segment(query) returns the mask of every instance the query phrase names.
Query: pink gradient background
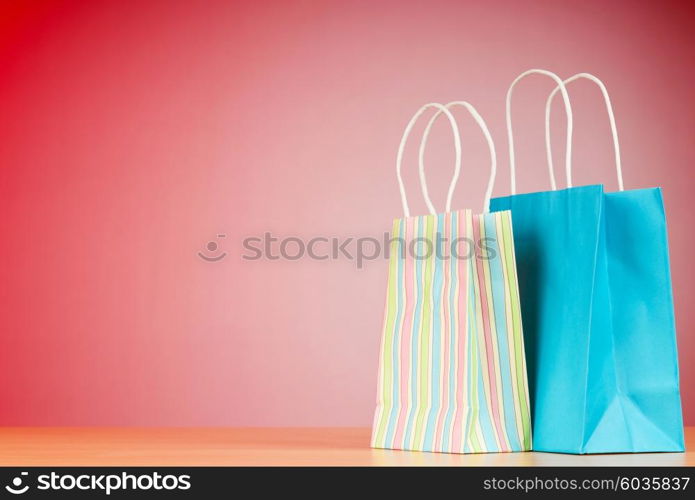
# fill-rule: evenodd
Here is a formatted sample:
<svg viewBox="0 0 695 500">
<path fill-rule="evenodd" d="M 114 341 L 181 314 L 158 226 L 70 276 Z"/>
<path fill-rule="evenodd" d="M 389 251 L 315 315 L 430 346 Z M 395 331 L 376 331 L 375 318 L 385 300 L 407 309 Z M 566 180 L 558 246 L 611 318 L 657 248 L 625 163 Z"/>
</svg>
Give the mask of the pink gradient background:
<svg viewBox="0 0 695 500">
<path fill-rule="evenodd" d="M 401 213 L 394 163 L 398 141 L 409 116 L 424 102 L 467 99 L 479 108 L 495 136 L 501 166 L 494 194 L 509 193 L 504 107 L 505 88 L 520 71 L 542 66 L 566 77 L 583 70 L 601 76 L 611 93 L 621 134 L 626 188 L 663 186 L 668 211 L 685 421 L 695 425 L 695 337 L 692 212 L 695 114 L 691 96 L 694 71 L 692 15 L 683 2 L 585 1 L 411 1 L 275 2 L 97 1 L 3 2 L 0 7 L 0 242 L 0 380 L 0 425 L 370 425 L 372 417 L 387 265 L 380 259 L 359 270 L 349 261 L 250 262 L 242 260 L 241 238 L 270 231 L 280 236 L 380 236 Z M 588 82 L 571 86 L 575 115 L 575 185 L 604 182 L 610 190 L 616 186 L 608 123 L 599 92 Z M 548 189 L 542 134 L 543 103 L 552 83 L 536 76 L 517 89 L 515 104 L 519 192 Z M 482 137 L 468 117 L 463 126 L 464 168 L 454 207 L 481 208 L 489 160 Z M 440 209 L 451 168 L 450 133 L 443 124 L 436 126 L 428 157 L 431 193 Z M 407 149 L 406 182 L 414 213 L 425 213 L 414 171 L 415 147 Z M 220 232 L 227 257 L 218 263 L 203 263 L 195 254 Z M 558 102 L 554 115 L 557 174 L 562 181 L 564 119 Z"/>
</svg>

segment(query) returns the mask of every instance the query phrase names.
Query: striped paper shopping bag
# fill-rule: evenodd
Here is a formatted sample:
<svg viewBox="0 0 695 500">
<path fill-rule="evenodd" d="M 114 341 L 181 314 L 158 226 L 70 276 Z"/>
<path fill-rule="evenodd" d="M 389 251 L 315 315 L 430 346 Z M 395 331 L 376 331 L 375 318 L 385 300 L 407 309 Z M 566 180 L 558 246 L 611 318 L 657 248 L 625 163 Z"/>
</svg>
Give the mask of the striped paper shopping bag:
<svg viewBox="0 0 695 500">
<path fill-rule="evenodd" d="M 451 200 L 460 169 L 460 140 L 456 122 L 448 108 L 458 104 L 469 110 L 484 132 L 492 155 L 492 169 L 485 202 L 488 206 L 496 169 L 494 146 L 484 121 L 472 106 L 465 102 L 454 102 L 445 107 L 434 103 L 423 106 L 413 117 L 405 130 L 398 153 L 397 172 L 405 216 L 394 221 L 390 245 L 387 297 L 380 354 L 377 403 L 371 445 L 378 448 L 460 453 L 497 452 L 530 450 L 531 438 L 528 393 L 518 289 L 510 211 L 475 215 L 471 210 L 450 211 Z M 447 117 L 452 127 L 456 151 L 456 169 L 448 194 L 446 212 L 437 214 L 429 198 L 422 161 L 426 139 L 432 124 L 441 113 Z M 400 171 L 405 142 L 418 118 L 431 107 L 438 110 L 426 128 L 421 145 L 420 180 L 430 215 L 410 216 Z"/>
</svg>

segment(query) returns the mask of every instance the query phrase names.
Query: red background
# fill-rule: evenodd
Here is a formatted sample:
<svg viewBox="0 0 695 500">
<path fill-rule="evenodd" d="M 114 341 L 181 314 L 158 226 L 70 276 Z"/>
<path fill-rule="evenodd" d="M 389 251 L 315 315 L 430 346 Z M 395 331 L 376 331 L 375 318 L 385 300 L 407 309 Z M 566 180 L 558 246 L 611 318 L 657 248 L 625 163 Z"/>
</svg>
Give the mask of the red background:
<svg viewBox="0 0 695 500">
<path fill-rule="evenodd" d="M 351 261 L 243 261 L 241 239 L 271 231 L 280 236 L 379 236 L 401 212 L 394 170 L 395 149 L 408 117 L 424 102 L 469 99 L 489 122 L 501 161 L 495 195 L 509 193 L 503 93 L 516 74 L 531 67 L 545 67 L 566 77 L 583 70 L 602 77 L 612 95 L 621 137 L 626 189 L 663 186 L 669 220 L 685 421 L 695 425 L 694 313 L 695 287 L 692 262 L 693 130 L 692 80 L 694 75 L 692 13 L 677 2 L 601 1 L 305 1 L 277 2 L 101 1 L 8 2 L 0 3 L 0 314 L 0 425 L 370 425 L 372 415 L 386 273 L 385 260 L 372 261 L 359 271 Z M 575 111 L 575 185 L 602 182 L 615 189 L 609 129 L 599 92 L 589 83 L 578 82 L 571 89 Z M 538 76 L 521 85 L 515 95 L 519 192 L 548 189 L 542 132 L 543 102 L 552 85 Z M 454 206 L 480 208 L 489 164 L 484 141 L 469 119 L 463 127 L 464 168 Z M 431 191 L 440 209 L 451 160 L 448 132 L 441 124 L 428 154 Z M 413 172 L 414 148 L 407 148 L 406 180 L 414 213 L 425 212 Z M 226 259 L 206 264 L 195 254 L 219 233 Z M 555 154 L 559 180 L 564 122 L 557 106 Z"/>
</svg>

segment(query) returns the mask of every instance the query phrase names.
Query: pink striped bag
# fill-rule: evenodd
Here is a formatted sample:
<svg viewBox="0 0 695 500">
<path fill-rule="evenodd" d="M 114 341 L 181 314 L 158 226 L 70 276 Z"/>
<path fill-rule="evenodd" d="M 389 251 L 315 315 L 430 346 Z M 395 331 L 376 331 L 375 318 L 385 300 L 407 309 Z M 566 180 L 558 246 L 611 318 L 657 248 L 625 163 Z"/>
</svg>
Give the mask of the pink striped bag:
<svg viewBox="0 0 695 500">
<path fill-rule="evenodd" d="M 444 106 L 434 103 L 423 106 L 412 118 L 405 129 L 397 155 L 397 174 L 405 217 L 394 221 L 390 245 L 387 293 L 379 366 L 377 402 L 371 444 L 376 448 L 462 453 L 522 451 L 531 449 L 531 431 L 527 380 L 510 211 L 489 213 L 488 208 L 496 171 L 496 158 L 494 144 L 484 120 L 468 102 L 455 102 Z M 458 127 L 449 107 L 464 106 L 480 126 L 487 140 L 491 156 L 491 173 L 485 200 L 485 214 L 475 214 L 470 210 L 451 211 L 451 202 L 461 167 L 461 151 Z M 426 140 L 433 123 L 443 113 L 448 119 L 453 131 L 456 156 L 455 174 L 449 187 L 445 213 L 437 213 L 430 200 L 425 179 L 423 160 Z M 411 216 L 401 175 L 401 165 L 406 141 L 418 118 L 431 107 L 438 109 L 427 125 L 421 142 L 419 171 L 422 191 L 431 215 Z"/>
</svg>

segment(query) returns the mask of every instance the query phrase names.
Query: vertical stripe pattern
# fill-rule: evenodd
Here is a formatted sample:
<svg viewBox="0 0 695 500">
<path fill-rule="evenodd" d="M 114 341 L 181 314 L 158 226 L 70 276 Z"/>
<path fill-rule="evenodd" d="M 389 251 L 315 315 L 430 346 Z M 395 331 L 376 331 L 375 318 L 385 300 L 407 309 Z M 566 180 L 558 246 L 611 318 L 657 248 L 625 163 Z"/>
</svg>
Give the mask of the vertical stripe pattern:
<svg viewBox="0 0 695 500">
<path fill-rule="evenodd" d="M 531 447 L 529 402 L 517 278 L 512 235 L 511 211 L 477 215 L 465 210 L 443 214 L 411 217 L 394 221 L 391 237 L 387 291 L 379 365 L 377 400 L 371 446 L 378 448 L 461 453 L 528 451 Z"/>
</svg>

